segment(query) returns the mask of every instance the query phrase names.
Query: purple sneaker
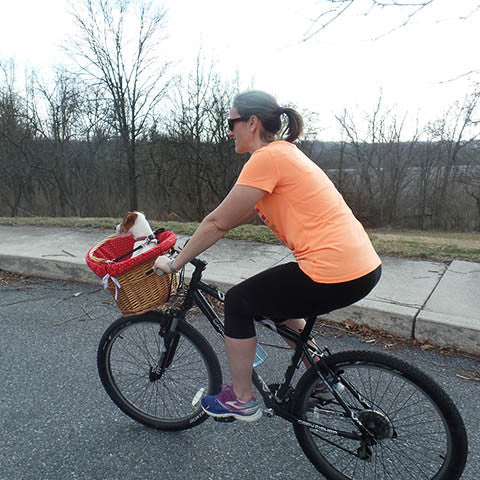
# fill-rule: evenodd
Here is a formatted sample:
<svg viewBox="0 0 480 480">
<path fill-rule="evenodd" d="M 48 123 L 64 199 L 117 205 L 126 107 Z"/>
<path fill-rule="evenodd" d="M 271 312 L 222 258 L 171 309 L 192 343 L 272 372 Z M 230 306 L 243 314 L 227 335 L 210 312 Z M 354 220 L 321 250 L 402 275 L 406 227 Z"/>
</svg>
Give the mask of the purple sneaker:
<svg viewBox="0 0 480 480">
<path fill-rule="evenodd" d="M 221 392 L 217 395 L 213 395 L 205 397 L 201 400 L 201 404 L 204 411 L 209 415 L 215 417 L 232 417 L 239 420 L 249 422 L 253 422 L 259 419 L 262 415 L 262 411 L 256 401 L 256 397 L 252 397 L 250 401 L 244 402 L 238 400 L 231 386 L 224 385 Z"/>
</svg>

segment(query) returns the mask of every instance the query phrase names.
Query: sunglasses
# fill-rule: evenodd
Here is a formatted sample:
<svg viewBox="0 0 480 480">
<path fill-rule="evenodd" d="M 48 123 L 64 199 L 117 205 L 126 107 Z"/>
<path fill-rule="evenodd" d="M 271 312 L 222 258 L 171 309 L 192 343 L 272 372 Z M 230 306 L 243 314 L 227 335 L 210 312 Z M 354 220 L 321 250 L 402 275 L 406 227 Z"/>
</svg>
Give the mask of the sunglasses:
<svg viewBox="0 0 480 480">
<path fill-rule="evenodd" d="M 245 121 L 249 119 L 251 117 L 238 117 L 234 118 L 230 118 L 226 121 L 228 121 L 228 125 L 229 131 L 233 131 L 234 126 L 237 121 Z"/>
</svg>

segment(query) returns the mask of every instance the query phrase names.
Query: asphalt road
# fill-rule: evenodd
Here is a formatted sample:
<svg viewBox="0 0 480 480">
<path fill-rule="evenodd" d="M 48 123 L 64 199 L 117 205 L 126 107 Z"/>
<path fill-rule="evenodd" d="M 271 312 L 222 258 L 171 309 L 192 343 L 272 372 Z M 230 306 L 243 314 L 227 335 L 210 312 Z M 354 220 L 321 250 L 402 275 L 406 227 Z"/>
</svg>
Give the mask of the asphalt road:
<svg viewBox="0 0 480 480">
<path fill-rule="evenodd" d="M 150 430 L 122 414 L 103 391 L 96 371 L 96 350 L 101 334 L 118 315 L 107 292 L 89 285 L 32 279 L 28 282 L 18 281 L 0 287 L 0 375 L 2 380 L 0 384 L 0 480 L 48 480 L 99 479 L 146 480 L 163 478 L 204 480 L 321 478 L 305 457 L 296 442 L 291 426 L 283 420 L 263 418 L 255 424 L 234 423 L 222 424 L 210 420 L 191 430 L 173 433 Z M 470 454 L 463 480 L 477 480 L 480 469 L 480 404 L 480 384 L 457 376 L 480 371 L 480 362 L 466 358 L 449 358 L 430 351 L 403 349 L 392 353 L 415 364 L 430 374 L 451 394 L 465 421 L 470 441 Z M 332 351 L 347 349 L 383 349 L 351 337 L 337 338 L 328 336 L 317 338 L 318 342 L 328 344 Z M 271 365 L 280 363 L 286 351 L 276 348 L 266 347 Z M 192 322 L 204 332 L 210 332 L 204 321 L 196 317 Z"/>
</svg>

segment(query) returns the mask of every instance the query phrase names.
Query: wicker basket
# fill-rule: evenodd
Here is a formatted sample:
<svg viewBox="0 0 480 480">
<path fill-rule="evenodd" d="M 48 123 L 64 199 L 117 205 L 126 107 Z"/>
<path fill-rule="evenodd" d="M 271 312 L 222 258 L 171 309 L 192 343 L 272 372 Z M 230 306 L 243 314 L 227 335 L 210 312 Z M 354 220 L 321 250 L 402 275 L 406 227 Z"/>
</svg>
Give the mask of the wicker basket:
<svg viewBox="0 0 480 480">
<path fill-rule="evenodd" d="M 147 312 L 165 303 L 176 290 L 178 286 L 178 280 L 176 274 L 167 274 L 160 276 L 152 271 L 153 265 L 157 256 L 167 253 L 175 245 L 176 237 L 172 232 L 164 232 L 157 235 L 158 245 L 144 253 L 133 258 L 129 255 L 121 261 L 113 262 L 113 259 L 133 250 L 134 237 L 113 235 L 103 240 L 88 251 L 86 259 L 88 266 L 100 277 L 104 279 L 104 286 L 108 288 L 118 307 L 124 316 L 137 315 Z"/>
<path fill-rule="evenodd" d="M 137 315 L 147 312 L 165 303 L 176 290 L 178 285 L 177 275 L 173 274 L 167 274 L 160 276 L 155 273 L 151 273 L 147 276 L 147 272 L 153 268 L 154 260 L 144 263 L 116 277 L 122 288 L 117 288 L 111 277 L 108 282 L 108 288 L 113 298 L 117 295 L 116 304 L 124 316 Z"/>
</svg>

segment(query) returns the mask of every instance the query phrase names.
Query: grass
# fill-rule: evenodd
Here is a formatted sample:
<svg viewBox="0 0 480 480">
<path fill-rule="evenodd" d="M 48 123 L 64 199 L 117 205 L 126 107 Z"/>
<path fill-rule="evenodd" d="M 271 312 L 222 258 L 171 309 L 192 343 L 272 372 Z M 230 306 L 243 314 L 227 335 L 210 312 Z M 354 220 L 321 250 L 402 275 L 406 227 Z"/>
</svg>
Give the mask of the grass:
<svg viewBox="0 0 480 480">
<path fill-rule="evenodd" d="M 372 242 L 379 253 L 385 255 L 398 256 L 406 258 L 412 258 L 426 260 L 432 260 L 444 262 L 449 262 L 455 259 L 469 261 L 480 262 L 480 233 L 436 232 L 412 231 L 386 231 L 377 230 L 369 232 Z"/>
<path fill-rule="evenodd" d="M 368 230 L 370 237 L 379 255 L 395 256 L 407 258 L 445 262 L 450 262 L 456 259 L 476 262 L 480 262 L 480 233 L 429 232 L 404 230 L 400 231 L 382 230 Z M 0 217 L 0 225 L 23 225 L 78 228 L 97 228 L 111 230 L 119 222 L 118 218 L 35 217 L 34 217 Z M 236 228 L 227 234 L 226 238 L 267 243 L 280 243 L 267 227 L 262 225 L 243 225 Z M 191 235 L 199 224 L 194 222 L 164 222 L 150 221 L 153 229 L 161 227 L 179 234 Z"/>
</svg>

